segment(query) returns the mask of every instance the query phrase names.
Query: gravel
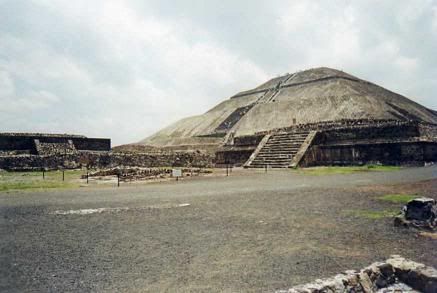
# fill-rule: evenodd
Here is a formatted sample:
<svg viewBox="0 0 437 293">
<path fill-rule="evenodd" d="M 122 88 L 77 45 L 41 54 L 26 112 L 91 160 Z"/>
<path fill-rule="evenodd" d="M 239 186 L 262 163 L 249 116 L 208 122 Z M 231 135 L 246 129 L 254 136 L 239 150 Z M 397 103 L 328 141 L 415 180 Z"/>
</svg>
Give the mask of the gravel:
<svg viewBox="0 0 437 293">
<path fill-rule="evenodd" d="M 259 292 L 272 291 L 330 276 L 348 269 L 358 269 L 396 254 L 436 267 L 437 261 L 436 240 L 417 236 L 415 232 L 394 227 L 392 218 L 373 219 L 357 217 L 350 210 L 382 210 L 402 207 L 376 199 L 383 193 L 393 189 L 413 191 L 425 196 L 436 198 L 437 182 L 437 165 L 424 168 L 412 168 L 391 172 L 369 172 L 344 175 L 311 176 L 295 174 L 287 170 L 270 171 L 266 174 L 258 170 L 234 170 L 230 177 L 220 176 L 150 184 L 127 184 L 120 187 L 100 187 L 40 192 L 20 192 L 0 193 L 0 291 L 11 292 L 124 292 Z M 99 212 L 68 212 L 83 210 Z"/>
</svg>

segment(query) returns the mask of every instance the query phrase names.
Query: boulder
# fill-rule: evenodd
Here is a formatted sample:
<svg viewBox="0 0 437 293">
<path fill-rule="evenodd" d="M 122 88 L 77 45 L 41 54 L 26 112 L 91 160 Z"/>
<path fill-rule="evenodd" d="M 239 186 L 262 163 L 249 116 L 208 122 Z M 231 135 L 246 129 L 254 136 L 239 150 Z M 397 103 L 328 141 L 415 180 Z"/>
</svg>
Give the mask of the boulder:
<svg viewBox="0 0 437 293">
<path fill-rule="evenodd" d="M 417 198 L 410 201 L 404 207 L 400 215 L 396 216 L 394 221 L 395 226 L 411 227 L 421 229 L 430 230 L 432 231 L 437 229 L 437 205 L 435 200 L 431 198 L 425 198 Z"/>
<path fill-rule="evenodd" d="M 437 208 L 436 201 L 431 198 L 417 198 L 412 200 L 407 203 L 405 216 L 407 220 L 416 220 L 423 221 L 432 220 L 437 218 Z"/>
</svg>

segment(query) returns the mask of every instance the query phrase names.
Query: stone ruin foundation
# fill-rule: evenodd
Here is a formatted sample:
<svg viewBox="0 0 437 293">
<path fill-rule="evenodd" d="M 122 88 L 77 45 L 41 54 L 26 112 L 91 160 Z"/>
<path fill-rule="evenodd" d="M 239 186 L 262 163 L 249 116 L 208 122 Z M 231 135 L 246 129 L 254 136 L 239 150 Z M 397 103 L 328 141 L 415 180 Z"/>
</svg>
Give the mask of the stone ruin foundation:
<svg viewBox="0 0 437 293">
<path fill-rule="evenodd" d="M 424 230 L 437 231 L 437 205 L 435 200 L 431 198 L 417 198 L 408 202 L 406 206 L 402 209 L 401 214 L 394 218 L 394 222 L 395 226 L 410 227 L 419 229 Z"/>
<path fill-rule="evenodd" d="M 119 176 L 121 182 L 144 181 L 149 180 L 169 178 L 172 176 L 172 168 L 147 168 L 129 167 L 127 168 L 115 168 L 105 169 L 90 173 L 86 175 L 82 175 L 82 179 L 92 178 L 98 180 L 106 177 L 110 177 Z M 209 174 L 213 172 L 207 169 L 197 168 L 181 168 L 182 177 L 186 177 L 199 176 L 205 174 Z"/>
<path fill-rule="evenodd" d="M 384 262 L 377 262 L 359 271 L 347 271 L 330 278 L 317 280 L 311 283 L 301 285 L 293 287 L 287 290 L 278 290 L 277 293 L 292 293 L 351 292 L 375 293 L 392 292 L 416 292 L 433 293 L 437 292 L 437 269 L 406 259 L 398 255 L 394 255 Z"/>
</svg>

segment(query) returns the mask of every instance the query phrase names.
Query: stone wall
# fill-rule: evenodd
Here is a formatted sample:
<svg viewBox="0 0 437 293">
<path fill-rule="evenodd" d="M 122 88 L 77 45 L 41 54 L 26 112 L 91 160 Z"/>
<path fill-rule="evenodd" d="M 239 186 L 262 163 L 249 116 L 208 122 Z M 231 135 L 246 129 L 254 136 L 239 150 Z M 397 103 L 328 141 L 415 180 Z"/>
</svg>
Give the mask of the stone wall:
<svg viewBox="0 0 437 293">
<path fill-rule="evenodd" d="M 437 127 L 434 125 L 430 124 L 426 124 L 422 123 L 423 124 L 419 124 L 419 128 L 420 136 L 424 138 L 427 138 L 434 141 L 437 141 Z"/>
<path fill-rule="evenodd" d="M 274 129 L 268 131 L 264 131 L 256 133 L 258 135 L 262 135 L 274 133 L 279 132 L 291 132 L 296 131 L 296 132 L 316 130 L 319 131 L 323 131 L 337 129 L 343 129 L 347 128 L 349 129 L 367 127 L 371 126 L 374 127 L 400 126 L 407 125 L 412 125 L 417 126 L 422 123 L 416 121 L 385 119 L 340 119 L 342 120 L 325 121 L 310 123 L 291 125 L 287 127 Z"/>
<path fill-rule="evenodd" d="M 39 153 L 36 144 L 49 144 L 48 147 L 54 150 L 54 154 L 63 152 L 64 148 L 70 149 L 71 141 L 76 150 L 103 151 L 110 151 L 111 147 L 111 143 L 110 139 L 88 138 L 84 136 L 74 135 L 43 134 L 32 134 L 10 133 L 0 133 L 0 152 L 22 152 L 24 151 L 31 154 L 49 155 L 46 153 Z"/>
<path fill-rule="evenodd" d="M 234 140 L 234 145 L 239 146 L 257 146 L 261 141 L 264 136 L 265 135 L 253 135 L 249 136 L 245 136 L 235 137 Z"/>
<path fill-rule="evenodd" d="M 437 162 L 437 127 L 433 125 L 414 122 L 406 122 L 404 123 L 383 123 L 376 125 L 368 125 L 338 128 L 324 130 L 319 132 L 310 148 L 304 156 L 301 166 L 331 165 L 353 165 L 360 164 L 379 163 L 391 165 L 422 165 L 426 162 Z"/>
<path fill-rule="evenodd" d="M 34 138 L 30 137 L 22 137 L 12 136 L 0 135 L 0 150 L 3 151 L 28 151 L 28 152 L 36 154 L 36 151 L 34 142 Z"/>
<path fill-rule="evenodd" d="M 213 167 L 213 158 L 210 154 L 198 152 L 171 152 L 150 154 L 142 153 L 114 153 L 109 153 L 104 154 L 92 153 L 85 153 L 81 154 L 80 162 L 85 165 L 89 165 L 90 167 L 101 168 L 124 166 L 147 167 L 204 167 Z"/>
<path fill-rule="evenodd" d="M 36 151 L 37 149 L 37 154 L 41 156 L 56 155 L 60 155 L 73 154 L 77 153 L 77 150 L 71 140 L 69 140 L 66 142 L 42 142 L 38 139 L 34 140 Z"/>
<path fill-rule="evenodd" d="M 393 143 L 380 143 L 336 145 L 314 145 L 308 150 L 301 162 L 300 166 L 304 167 L 326 165 L 356 165 L 378 163 L 390 165 L 422 165 L 426 162 L 437 162 L 437 146 L 435 143 L 419 142 L 395 142 Z"/>
<path fill-rule="evenodd" d="M 62 168 L 71 169 L 78 168 L 87 166 L 91 168 L 109 168 L 122 166 L 143 167 L 174 167 L 178 166 L 195 167 L 212 167 L 214 158 L 211 154 L 195 152 L 189 153 L 172 153 L 150 154 L 129 154 L 106 152 L 79 152 L 75 154 L 43 156 L 35 155 L 0 156 L 0 169 L 16 171 L 31 170 L 38 170 L 45 169 L 49 170 L 64 169 Z"/>
<path fill-rule="evenodd" d="M 73 138 L 72 141 L 74 145 L 77 150 L 98 151 L 109 151 L 111 148 L 111 140 L 109 139 L 95 138 Z"/>
<path fill-rule="evenodd" d="M 321 132 L 317 139 L 318 143 L 331 144 L 336 144 L 343 141 L 370 140 L 375 139 L 379 140 L 384 139 L 390 140 L 395 139 L 418 137 L 420 136 L 418 125 L 412 124 L 405 124 L 403 125 L 393 125 L 371 126 L 350 127 L 331 129 L 333 130 L 325 130 Z"/>
<path fill-rule="evenodd" d="M 422 165 L 426 162 L 437 162 L 437 125 L 421 123 L 414 121 L 370 120 L 357 120 L 355 121 L 332 121 L 303 125 L 299 125 L 276 131 L 296 132 L 310 129 L 318 131 L 307 152 L 304 156 L 300 166 L 333 165 L 347 165 L 375 163 L 380 163 L 394 165 Z M 230 163 L 236 165 L 241 165 L 251 156 L 250 151 L 255 149 L 264 135 L 271 132 L 265 132 L 252 136 L 234 137 L 234 145 L 226 145 L 219 149 L 216 155 L 216 161 L 221 164 Z"/>
<path fill-rule="evenodd" d="M 226 147 L 218 150 L 215 155 L 215 162 L 217 167 L 225 166 L 229 164 L 235 166 L 242 166 L 249 158 L 254 151 L 255 151 L 256 145 L 255 146 L 243 147 Z"/>
<path fill-rule="evenodd" d="M 45 170 L 69 169 L 80 168 L 79 158 L 77 155 L 55 156 L 24 155 L 18 155 L 16 156 L 0 156 L 0 169 L 12 171 L 29 171 L 47 169 Z"/>
<path fill-rule="evenodd" d="M 264 135 L 254 135 L 252 136 L 243 136 L 234 138 L 233 145 L 226 145 L 218 149 L 215 154 L 215 158 L 216 166 L 220 167 L 229 164 L 236 166 L 241 166 L 248 160 L 251 155 L 255 150 L 257 146 L 261 141 Z"/>
</svg>

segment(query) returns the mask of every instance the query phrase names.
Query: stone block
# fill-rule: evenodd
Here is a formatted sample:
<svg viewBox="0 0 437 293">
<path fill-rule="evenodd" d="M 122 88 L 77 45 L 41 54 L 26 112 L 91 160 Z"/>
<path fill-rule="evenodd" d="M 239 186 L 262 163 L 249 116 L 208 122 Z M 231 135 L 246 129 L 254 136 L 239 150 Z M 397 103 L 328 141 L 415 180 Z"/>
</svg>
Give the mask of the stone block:
<svg viewBox="0 0 437 293">
<path fill-rule="evenodd" d="M 407 220 L 414 220 L 425 221 L 437 218 L 437 208 L 435 200 L 431 198 L 417 198 L 412 200 L 407 203 L 405 216 Z"/>
</svg>

